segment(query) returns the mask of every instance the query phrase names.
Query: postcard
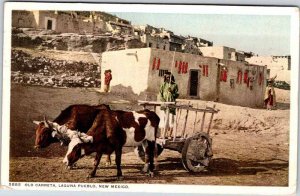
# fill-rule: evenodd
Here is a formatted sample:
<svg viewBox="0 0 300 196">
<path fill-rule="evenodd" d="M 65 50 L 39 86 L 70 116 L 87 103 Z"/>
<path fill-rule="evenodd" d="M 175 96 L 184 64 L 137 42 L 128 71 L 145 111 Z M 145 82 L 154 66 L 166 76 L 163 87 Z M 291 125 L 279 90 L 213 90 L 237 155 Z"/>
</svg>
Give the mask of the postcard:
<svg viewBox="0 0 300 196">
<path fill-rule="evenodd" d="M 136 4 L 101 4 L 6 2 L 4 24 L 3 99 L 1 157 L 1 186 L 18 190 L 64 190 L 112 192 L 195 193 L 233 194 L 238 192 L 242 194 L 292 194 L 296 192 L 299 56 L 299 9 L 295 7 L 180 5 Z"/>
</svg>

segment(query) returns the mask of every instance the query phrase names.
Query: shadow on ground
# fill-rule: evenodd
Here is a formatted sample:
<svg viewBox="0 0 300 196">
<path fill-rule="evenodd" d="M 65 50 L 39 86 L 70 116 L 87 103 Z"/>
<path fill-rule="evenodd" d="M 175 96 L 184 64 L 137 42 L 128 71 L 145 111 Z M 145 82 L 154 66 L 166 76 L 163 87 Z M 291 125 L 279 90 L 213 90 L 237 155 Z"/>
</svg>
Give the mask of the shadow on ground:
<svg viewBox="0 0 300 196">
<path fill-rule="evenodd" d="M 276 103 L 277 105 L 277 109 L 282 110 L 289 110 L 290 108 L 290 103 L 282 103 L 278 102 Z"/>
<path fill-rule="evenodd" d="M 233 160 L 224 158 L 218 158 L 214 159 L 210 162 L 210 166 L 208 170 L 198 173 L 192 173 L 185 171 L 180 158 L 167 158 L 159 162 L 159 167 L 155 174 L 154 181 L 156 177 L 158 180 L 162 177 L 168 182 L 174 181 L 176 177 L 206 177 L 227 176 L 250 175 L 255 175 L 260 172 L 268 173 L 269 172 L 273 172 L 279 170 L 288 170 L 288 162 L 283 160 L 268 160 L 264 161 L 260 160 L 242 161 Z M 130 181 L 140 181 L 142 177 L 146 182 L 149 177 L 145 175 L 140 176 L 141 172 L 137 170 L 133 170 L 138 168 L 142 169 L 142 165 L 134 164 L 122 166 L 123 169 L 130 170 L 124 178 Z M 105 182 L 115 182 L 118 180 L 114 177 L 110 177 L 103 179 L 103 176 L 97 176 L 94 178 L 101 178 Z M 105 169 L 114 169 L 114 166 L 111 166 Z M 79 169 L 87 169 L 86 167 Z"/>
</svg>

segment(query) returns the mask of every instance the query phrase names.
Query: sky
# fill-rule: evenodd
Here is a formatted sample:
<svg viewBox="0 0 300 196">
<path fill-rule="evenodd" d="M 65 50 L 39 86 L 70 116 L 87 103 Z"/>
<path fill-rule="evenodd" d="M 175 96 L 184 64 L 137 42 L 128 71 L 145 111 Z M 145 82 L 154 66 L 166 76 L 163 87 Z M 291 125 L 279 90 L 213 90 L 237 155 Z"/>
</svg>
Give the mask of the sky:
<svg viewBox="0 0 300 196">
<path fill-rule="evenodd" d="M 131 21 L 133 25 L 144 25 L 148 24 L 152 26 L 160 28 L 161 27 L 172 31 L 176 34 L 185 36 L 189 35 L 205 39 L 213 42 L 214 46 L 225 46 L 248 52 L 253 52 L 261 56 L 276 55 L 290 55 L 290 16 L 280 15 L 275 16 L 263 15 L 239 15 L 195 14 L 178 14 L 150 13 L 114 12 L 113 14 L 121 18 Z"/>
</svg>

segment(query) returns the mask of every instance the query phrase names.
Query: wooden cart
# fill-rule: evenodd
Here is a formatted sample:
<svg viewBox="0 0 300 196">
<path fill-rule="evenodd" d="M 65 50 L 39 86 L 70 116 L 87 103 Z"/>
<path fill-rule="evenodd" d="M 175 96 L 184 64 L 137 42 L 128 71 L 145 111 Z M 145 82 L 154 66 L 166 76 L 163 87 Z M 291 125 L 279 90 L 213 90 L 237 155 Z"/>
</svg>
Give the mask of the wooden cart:
<svg viewBox="0 0 300 196">
<path fill-rule="evenodd" d="M 164 102 L 142 101 L 138 101 L 138 104 L 148 109 L 152 108 L 156 113 L 161 107 L 172 108 L 176 108 L 176 115 L 173 133 L 171 137 L 166 135 L 166 124 L 161 133 L 161 136 L 157 139 L 157 143 L 163 146 L 164 149 L 168 149 L 178 151 L 182 156 L 182 162 L 185 169 L 190 172 L 198 172 L 206 170 L 213 155 L 212 150 L 212 141 L 209 135 L 210 130 L 214 115 L 219 111 L 214 107 L 196 108 L 189 104 L 185 105 L 179 105 L 174 102 Z M 194 111 L 195 117 L 192 121 L 188 118 L 190 113 Z M 206 124 L 207 131 L 205 133 L 204 129 L 205 121 L 208 117 L 208 125 Z M 183 116 L 183 121 L 179 119 Z M 200 128 L 198 123 L 199 121 L 200 121 Z M 165 111 L 168 113 L 168 109 Z M 181 128 L 179 125 L 181 122 Z M 187 129 L 187 125 L 190 127 Z M 201 121 L 199 119 L 197 118 L 201 118 Z M 166 115 L 167 117 L 170 115 Z"/>
</svg>

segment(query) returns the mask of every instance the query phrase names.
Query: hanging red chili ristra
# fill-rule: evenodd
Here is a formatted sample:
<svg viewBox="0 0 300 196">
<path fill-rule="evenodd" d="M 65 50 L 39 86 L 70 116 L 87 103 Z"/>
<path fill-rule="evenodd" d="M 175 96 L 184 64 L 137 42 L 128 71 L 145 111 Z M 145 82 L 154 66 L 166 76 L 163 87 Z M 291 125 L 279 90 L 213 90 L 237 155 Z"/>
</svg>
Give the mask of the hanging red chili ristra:
<svg viewBox="0 0 300 196">
<path fill-rule="evenodd" d="M 185 64 L 187 63 L 183 62 L 182 61 L 181 73 L 184 74 L 185 72 Z"/>
<path fill-rule="evenodd" d="M 182 62 L 180 60 L 178 70 L 178 74 L 180 74 L 182 69 Z"/>
<path fill-rule="evenodd" d="M 207 78 L 208 76 L 208 65 L 206 65 L 206 67 L 205 74 Z"/>
<path fill-rule="evenodd" d="M 160 66 L 160 58 L 158 58 L 157 66 L 157 70 L 159 70 Z"/>
<path fill-rule="evenodd" d="M 206 65 L 203 65 L 202 68 L 202 75 L 205 76 L 205 69 Z"/>
<path fill-rule="evenodd" d="M 222 70 L 224 71 L 223 74 L 223 81 L 226 82 L 227 82 L 227 70 Z"/>
<path fill-rule="evenodd" d="M 154 70 L 156 66 L 156 58 L 153 59 L 152 70 Z"/>
<path fill-rule="evenodd" d="M 187 73 L 188 71 L 188 62 L 186 62 L 185 65 L 185 72 L 183 73 Z"/>
<path fill-rule="evenodd" d="M 244 83 L 248 83 L 248 71 L 247 69 L 244 73 Z"/>
</svg>

